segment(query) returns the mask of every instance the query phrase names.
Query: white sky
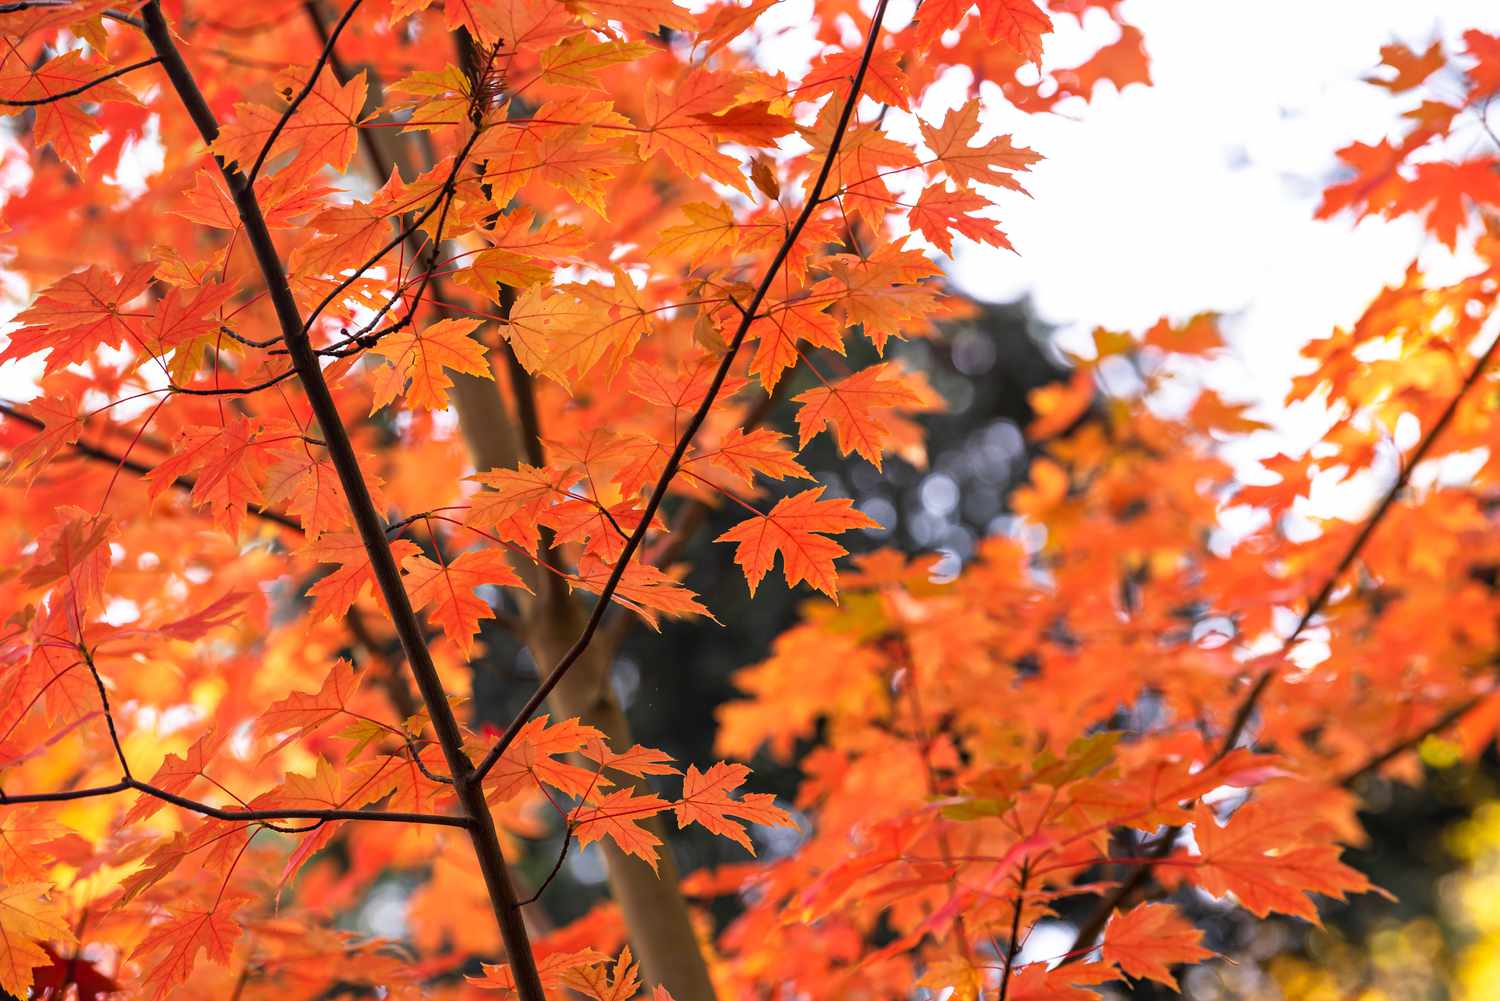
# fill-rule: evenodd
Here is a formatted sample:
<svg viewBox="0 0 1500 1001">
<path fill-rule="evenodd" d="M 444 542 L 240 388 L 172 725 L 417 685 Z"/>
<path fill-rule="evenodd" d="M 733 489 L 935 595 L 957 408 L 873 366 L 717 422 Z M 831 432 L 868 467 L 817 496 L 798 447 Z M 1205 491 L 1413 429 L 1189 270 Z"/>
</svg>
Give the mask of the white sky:
<svg viewBox="0 0 1500 1001">
<path fill-rule="evenodd" d="M 1138 331 L 1165 314 L 1179 319 L 1201 310 L 1224 311 L 1231 343 L 1249 378 L 1237 385 L 1242 397 L 1270 403 L 1283 397 L 1299 345 L 1353 319 L 1382 285 L 1395 280 L 1426 243 L 1415 220 L 1313 220 L 1321 189 L 1337 169 L 1334 150 L 1354 140 L 1373 142 L 1388 135 L 1416 99 L 1362 83 L 1378 63 L 1380 46 L 1396 39 L 1422 49 L 1438 36 L 1456 44 L 1467 27 L 1500 32 L 1500 1 L 1472 0 L 1127 0 L 1121 10 L 1144 31 L 1154 86 L 1130 86 L 1122 95 L 1102 84 L 1090 105 L 1073 102 L 1076 121 L 1058 115 L 1024 116 L 1003 107 L 988 108 L 987 124 L 1047 156 L 1024 180 L 1034 199 L 1007 196 L 999 218 L 1021 256 L 970 244 L 958 250 L 953 273 L 967 290 L 983 299 L 1006 300 L 1029 294 L 1043 321 L 1064 325 L 1064 341 L 1097 325 Z M 1050 42 L 1049 59 L 1066 66 L 1079 62 L 1085 33 L 1064 16 Z M 1094 38 L 1113 39 L 1113 27 L 1102 16 L 1086 25 Z M 1433 78 L 1438 91 L 1457 99 L 1456 83 Z M 1447 255 L 1428 253 L 1434 267 Z"/>
</svg>

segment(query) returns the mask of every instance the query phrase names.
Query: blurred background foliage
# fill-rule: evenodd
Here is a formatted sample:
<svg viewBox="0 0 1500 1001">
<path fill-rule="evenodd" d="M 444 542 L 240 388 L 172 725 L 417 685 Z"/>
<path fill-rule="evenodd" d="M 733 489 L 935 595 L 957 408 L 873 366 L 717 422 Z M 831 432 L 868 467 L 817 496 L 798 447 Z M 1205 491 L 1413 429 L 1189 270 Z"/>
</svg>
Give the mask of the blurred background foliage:
<svg viewBox="0 0 1500 1001">
<path fill-rule="evenodd" d="M 1345 856 L 1396 899 L 1367 895 L 1324 907 L 1322 928 L 1291 920 L 1259 920 L 1207 898 L 1189 902 L 1225 959 L 1182 971 L 1183 996 L 1204 1001 L 1490 1001 L 1500 977 L 1500 763 L 1492 752 L 1475 764 L 1461 764 L 1455 748 L 1432 738 L 1420 749 L 1426 779 L 1418 786 L 1369 777 L 1360 788 L 1368 839 Z M 1027 439 L 1032 391 L 1070 379 L 1070 367 L 1025 303 L 976 305 L 972 315 L 948 324 L 935 338 L 892 344 L 891 358 L 925 374 L 943 407 L 920 418 L 927 454 L 889 459 L 881 471 L 857 456 L 841 457 L 825 435 L 805 454 L 806 464 L 833 496 L 847 496 L 884 527 L 842 540 L 856 553 L 892 546 L 906 553 L 938 553 L 937 574 L 955 573 L 986 535 L 1027 533 L 1025 522 L 1010 515 L 1009 494 L 1025 482 L 1036 445 Z M 752 602 L 728 548 L 712 543 L 739 515 L 722 509 L 710 513 L 680 557 L 692 570 L 687 579 L 721 621 L 665 622 L 659 634 L 637 627 L 622 646 L 612 679 L 639 743 L 661 748 L 681 762 L 711 763 L 718 707 L 735 698 L 734 674 L 770 655 L 770 641 L 798 620 L 806 596 L 770 575 Z M 487 629 L 475 680 L 477 722 L 500 723 L 512 717 L 536 675 L 536 664 L 502 627 Z M 568 853 L 539 904 L 554 928 L 583 917 L 606 900 L 604 863 L 596 848 Z M 400 937 L 412 881 L 392 873 L 350 923 L 371 932 Z M 668 845 L 686 875 L 745 861 L 735 846 L 695 829 L 674 833 Z M 542 884 L 557 863 L 564 830 L 554 816 L 547 836 L 528 843 L 515 863 L 531 886 Z M 791 764 L 760 755 L 752 763 L 755 790 L 775 793 L 788 806 L 797 786 L 797 755 Z M 793 429 L 791 398 L 817 383 L 803 366 L 775 400 L 768 426 Z M 789 853 L 800 837 L 794 832 L 756 830 L 760 858 Z M 824 352 L 810 360 L 830 375 L 874 361 L 873 356 L 844 359 Z M 1120 998 L 1153 999 L 1175 996 L 1159 986 L 1144 982 L 1129 990 L 1106 988 Z M 1058 922 L 1056 943 L 1034 943 L 1037 959 L 1065 950 L 1072 930 Z M 737 913 L 734 899 L 714 898 L 714 917 L 721 927 Z M 1082 422 L 1102 410 L 1097 400 Z"/>
</svg>

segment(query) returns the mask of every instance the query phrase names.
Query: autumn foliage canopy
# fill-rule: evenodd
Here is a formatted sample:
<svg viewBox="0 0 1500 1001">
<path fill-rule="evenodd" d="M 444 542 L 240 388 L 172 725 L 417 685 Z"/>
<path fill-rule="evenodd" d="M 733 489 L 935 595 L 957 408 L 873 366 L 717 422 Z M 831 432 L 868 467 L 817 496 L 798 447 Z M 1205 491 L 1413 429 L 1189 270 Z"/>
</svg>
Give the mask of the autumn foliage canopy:
<svg viewBox="0 0 1500 1001">
<path fill-rule="evenodd" d="M 365 0 L 314 2 L 28 0 L 0 5 L 1 242 L 14 315 L 0 352 L 11 393 L 0 426 L 0 987 L 12 995 L 167 998 L 912 998 L 1087 1001 L 1141 979 L 1175 987 L 1181 966 L 1214 960 L 1186 899 L 1319 921 L 1318 899 L 1378 891 L 1340 853 L 1361 839 L 1356 788 L 1371 773 L 1420 778 L 1411 749 L 1435 733 L 1478 755 L 1500 725 L 1499 383 L 1492 367 L 1500 277 L 1500 149 L 1483 115 L 1500 88 L 1500 39 L 1471 30 L 1454 50 L 1388 47 L 1370 82 L 1392 92 L 1391 136 L 1346 147 L 1322 216 L 1415 216 L 1466 264 L 1439 282 L 1414 265 L 1357 318 L 1309 344 L 1291 399 L 1323 416 L 1313 447 L 1247 467 L 1225 455 L 1263 426 L 1200 379 L 1226 348 L 1214 316 L 1173 317 L 1141 332 L 1098 330 L 1066 381 L 1035 393 L 1029 480 L 1008 503 L 1035 532 L 990 538 L 956 575 L 888 550 L 843 559 L 871 516 L 815 480 L 800 453 L 822 436 L 857 462 L 923 461 L 921 418 L 944 401 L 886 350 L 894 339 L 937 338 L 972 308 L 945 280 L 942 261 L 967 242 L 1010 248 L 1002 220 L 1043 154 L 986 126 L 987 106 L 1042 114 L 1150 80 L 1146 39 L 1110 0 L 816 0 L 789 14 L 790 0 Z M 719 611 L 684 584 L 683 551 L 712 509 L 733 516 L 714 549 L 753 595 L 779 577 L 813 597 L 717 715 L 717 761 L 686 763 L 634 742 L 610 684 L 611 655 L 629 629 L 715 629 Z M 612 899 L 569 925 L 547 918 L 548 878 L 523 881 L 514 864 L 559 829 L 564 852 L 602 845 Z M 510 630 L 539 668 L 509 724 L 479 726 L 471 694 L 487 665 L 481 628 Z M 407 938 L 371 938 L 348 920 L 392 872 L 407 878 Z M 668 840 L 696 825 L 743 848 L 743 864 L 679 874 Z M 1076 66 L 1056 65 L 1046 42 L 1064 19 L 1112 22 L 1112 40 Z M 795 801 L 755 791 L 754 756 L 801 769 Z M 1072 947 L 1021 955 L 1032 929 L 1067 917 Z M 1365 505 L 1318 518 L 1312 495 L 1343 484 Z M 808 60 L 777 50 L 794 22 L 812 44 Z M 944 107 L 927 95 L 957 73 L 969 90 Z"/>
</svg>

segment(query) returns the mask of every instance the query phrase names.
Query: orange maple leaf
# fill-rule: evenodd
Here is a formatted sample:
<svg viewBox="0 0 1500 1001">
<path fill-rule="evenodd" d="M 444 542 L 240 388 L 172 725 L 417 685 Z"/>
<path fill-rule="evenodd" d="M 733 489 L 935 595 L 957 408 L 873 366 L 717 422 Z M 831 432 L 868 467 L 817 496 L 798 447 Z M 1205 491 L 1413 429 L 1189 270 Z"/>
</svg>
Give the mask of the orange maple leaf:
<svg viewBox="0 0 1500 1001">
<path fill-rule="evenodd" d="M 316 581 L 306 592 L 316 600 L 308 615 L 313 619 L 343 615 L 375 581 L 369 556 L 359 536 L 351 532 L 330 532 L 321 536 L 302 550 L 303 554 L 323 563 L 337 563 L 340 568 Z M 410 540 L 398 539 L 390 543 L 391 555 L 398 561 L 421 552 L 420 548 Z"/>
<path fill-rule="evenodd" d="M 892 430 L 882 419 L 883 414 L 895 408 L 920 404 L 921 399 L 904 380 L 904 374 L 891 363 L 880 363 L 860 370 L 846 378 L 803 393 L 793 398 L 801 406 L 796 415 L 799 432 L 799 446 L 804 447 L 827 426 L 831 428 L 841 455 L 858 452 L 878 469 L 882 468 L 884 447 Z"/>
<path fill-rule="evenodd" d="M 942 183 L 927 187 L 909 213 L 909 224 L 950 257 L 953 252 L 952 232 L 978 243 L 1014 250 L 1007 237 L 999 228 L 995 220 L 973 214 L 977 211 L 991 208 L 992 204 L 989 199 L 966 190 L 951 190 Z"/>
<path fill-rule="evenodd" d="M 23 358 L 51 348 L 43 370 L 47 375 L 71 363 L 87 361 L 98 347 L 120 348 L 135 341 L 147 314 L 129 307 L 146 290 L 157 267 L 151 263 L 137 265 L 117 277 L 97 265 L 64 277 L 43 290 L 34 303 L 16 317 L 22 328 L 8 334 L 9 342 L 0 354 L 0 361 Z"/>
<path fill-rule="evenodd" d="M 1226 825 L 1219 825 L 1210 808 L 1200 804 L 1195 812 L 1194 835 L 1200 855 L 1195 864 L 1183 870 L 1184 877 L 1215 897 L 1232 893 L 1242 906 L 1260 918 L 1274 912 L 1292 915 L 1320 925 L 1317 910 L 1308 895 L 1316 892 L 1342 900 L 1347 894 L 1368 892 L 1373 888 L 1365 876 L 1339 861 L 1340 847 L 1325 838 L 1306 838 L 1310 818 L 1305 812 L 1285 806 L 1277 810 L 1253 800 L 1237 810 Z"/>
<path fill-rule="evenodd" d="M 183 909 L 177 911 L 167 920 L 155 926 L 136 948 L 131 956 L 147 959 L 142 985 L 148 997 L 162 999 L 176 986 L 186 981 L 196 964 L 200 953 L 206 952 L 211 962 L 226 965 L 236 942 L 241 938 L 242 928 L 232 915 L 233 908 L 249 899 L 243 895 L 230 895 L 216 901 L 213 908 L 208 910 Z"/>
<path fill-rule="evenodd" d="M 52 959 L 45 945 L 50 942 L 74 944 L 77 940 L 65 917 L 62 904 L 51 899 L 51 885 L 43 882 L 18 882 L 0 887 L 0 988 L 18 997 L 25 997 L 30 993 L 34 968 L 48 966 Z"/>
<path fill-rule="evenodd" d="M 755 849 L 742 821 L 768 826 L 796 828 L 797 824 L 790 814 L 775 805 L 775 797 L 769 794 L 745 793 L 737 801 L 729 795 L 744 783 L 749 774 L 749 767 L 738 763 L 718 762 L 702 773 L 690 764 L 684 778 L 682 796 L 674 809 L 680 829 L 696 822 L 715 834 L 727 837 L 741 845 L 754 855 Z"/>
<path fill-rule="evenodd" d="M 1113 963 L 1131 977 L 1155 980 L 1175 991 L 1179 987 L 1169 968 L 1171 964 L 1195 963 L 1213 956 L 1214 952 L 1201 946 L 1202 933 L 1169 904 L 1146 903 L 1112 916 L 1105 929 L 1101 958 L 1104 963 Z"/>
<path fill-rule="evenodd" d="M 671 804 L 654 793 L 638 794 L 631 788 L 622 788 L 598 798 L 594 803 L 580 805 L 569 814 L 569 826 L 578 839 L 580 849 L 607 836 L 622 851 L 646 861 L 656 870 L 658 862 L 657 850 L 662 841 L 638 822 L 672 808 Z"/>
<path fill-rule="evenodd" d="M 511 565 L 507 552 L 497 548 L 488 548 L 464 553 L 446 565 L 437 563 L 420 554 L 410 555 L 403 559 L 404 580 L 413 605 L 419 609 L 429 609 L 428 615 L 467 656 L 472 652 L 474 635 L 478 632 L 480 620 L 495 617 L 489 604 L 473 593 L 479 586 L 497 584 L 530 590 Z"/>
<path fill-rule="evenodd" d="M 773 564 L 777 554 L 781 555 L 785 578 L 790 587 L 804 580 L 832 598 L 838 596 L 834 560 L 848 552 L 844 547 L 824 536 L 857 528 L 879 528 L 878 522 L 854 509 L 850 499 L 819 500 L 825 488 L 820 486 L 783 499 L 767 514 L 744 521 L 719 536 L 715 541 L 738 543 L 734 561 L 744 569 L 752 596 Z"/>
<path fill-rule="evenodd" d="M 447 370 L 493 380 L 485 346 L 470 336 L 480 323 L 478 319 L 444 319 L 418 330 L 409 327 L 381 338 L 371 351 L 390 360 L 393 366 L 379 371 L 375 377 L 371 408 L 372 415 L 404 393 L 405 404 L 412 409 L 441 410 L 448 406 L 448 391 L 454 386 Z"/>
<path fill-rule="evenodd" d="M 340 657 L 335 663 L 317 692 L 295 692 L 283 699 L 274 702 L 261 713 L 254 725 L 254 731 L 261 735 L 285 734 L 281 740 L 266 752 L 268 756 L 291 742 L 308 734 L 346 710 L 349 702 L 358 687 L 359 677 L 351 662 Z"/>
</svg>

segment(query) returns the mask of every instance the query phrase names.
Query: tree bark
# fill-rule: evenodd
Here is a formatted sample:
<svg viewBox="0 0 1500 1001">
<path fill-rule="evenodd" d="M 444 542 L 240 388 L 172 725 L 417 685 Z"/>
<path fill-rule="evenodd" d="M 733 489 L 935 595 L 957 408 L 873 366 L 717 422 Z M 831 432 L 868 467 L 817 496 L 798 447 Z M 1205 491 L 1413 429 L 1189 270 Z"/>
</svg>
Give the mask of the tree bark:
<svg viewBox="0 0 1500 1001">
<path fill-rule="evenodd" d="M 664 826 L 652 817 L 644 825 L 665 844 L 657 869 L 620 851 L 610 840 L 603 843 L 608 881 L 612 898 L 620 908 L 629 939 L 647 983 L 666 987 L 677 1001 L 715 1001 L 716 996 L 686 901 L 679 890 L 679 876 Z M 514 467 L 520 461 L 540 463 L 540 441 L 523 439 L 522 423 L 507 409 L 496 382 L 454 372 L 451 397 L 471 460 L 477 470 Z M 633 745 L 629 724 L 609 682 L 614 649 L 600 637 L 548 699 L 548 707 L 556 719 L 575 717 L 603 732 L 611 745 L 620 751 Z M 521 638 L 541 671 L 559 662 L 585 625 L 584 608 L 555 577 L 528 564 L 519 568 L 536 594 L 532 598 L 522 594 L 523 632 Z M 421 158 L 422 151 L 403 145 L 383 130 L 365 129 L 360 134 L 366 159 L 382 182 L 394 166 L 401 170 L 403 153 Z M 306 7 L 325 45 L 329 26 L 317 4 L 310 1 Z M 513 370 L 519 406 L 530 390 L 524 373 Z M 335 53 L 329 64 L 343 83 L 353 74 Z M 432 285 L 438 303 L 449 301 L 441 277 L 433 276 Z M 415 256 L 421 249 L 413 239 L 411 249 Z M 380 85 L 371 72 L 372 89 Z"/>
<path fill-rule="evenodd" d="M 384 523 L 375 508 L 352 445 L 323 374 L 254 191 L 242 173 L 216 158 L 266 285 L 284 341 L 322 433 L 381 592 L 447 762 L 520 996 L 527 1001 L 546 1001 L 523 917 L 507 870 L 492 817 L 474 767 L 463 748 L 461 733 L 388 544 Z M 141 9 L 145 32 L 175 90 L 207 145 L 218 137 L 218 123 L 172 38 L 171 29 L 157 0 Z"/>
</svg>

